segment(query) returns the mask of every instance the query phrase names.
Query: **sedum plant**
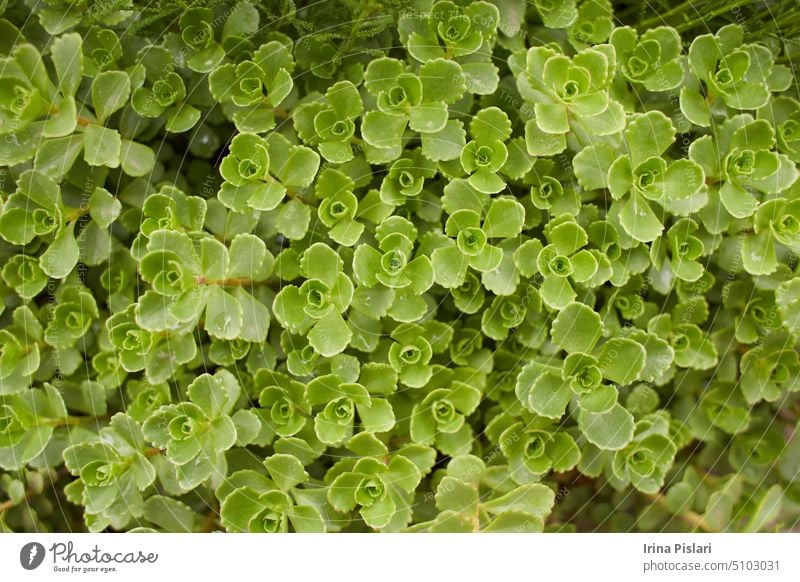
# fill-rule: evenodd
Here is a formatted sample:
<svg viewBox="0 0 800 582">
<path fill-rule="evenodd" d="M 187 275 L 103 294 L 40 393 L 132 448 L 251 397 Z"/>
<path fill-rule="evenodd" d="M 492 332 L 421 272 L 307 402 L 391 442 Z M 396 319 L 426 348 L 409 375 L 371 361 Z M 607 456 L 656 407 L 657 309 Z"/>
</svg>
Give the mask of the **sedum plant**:
<svg viewBox="0 0 800 582">
<path fill-rule="evenodd" d="M 790 531 L 800 519 L 800 179 L 800 98 L 792 71 L 798 6 L 776 12 L 776 24 L 742 27 L 717 0 L 701 0 L 703 20 L 687 18 L 688 6 L 653 0 L 653 17 L 610 0 L 350 2 L 304 3 L 243 0 L 125 1 L 8 0 L 0 7 L 0 531 L 317 532 Z"/>
</svg>

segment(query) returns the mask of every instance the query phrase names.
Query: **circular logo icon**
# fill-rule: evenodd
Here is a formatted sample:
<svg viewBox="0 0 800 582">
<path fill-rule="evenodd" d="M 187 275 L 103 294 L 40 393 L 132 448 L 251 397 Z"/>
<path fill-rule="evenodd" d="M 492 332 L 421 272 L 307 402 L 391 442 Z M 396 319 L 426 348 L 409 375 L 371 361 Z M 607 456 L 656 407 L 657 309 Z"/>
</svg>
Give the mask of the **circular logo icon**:
<svg viewBox="0 0 800 582">
<path fill-rule="evenodd" d="M 23 546 L 20 552 L 20 562 L 22 567 L 27 570 L 33 570 L 41 565 L 45 557 L 45 549 L 43 545 L 37 542 L 29 542 Z"/>
</svg>

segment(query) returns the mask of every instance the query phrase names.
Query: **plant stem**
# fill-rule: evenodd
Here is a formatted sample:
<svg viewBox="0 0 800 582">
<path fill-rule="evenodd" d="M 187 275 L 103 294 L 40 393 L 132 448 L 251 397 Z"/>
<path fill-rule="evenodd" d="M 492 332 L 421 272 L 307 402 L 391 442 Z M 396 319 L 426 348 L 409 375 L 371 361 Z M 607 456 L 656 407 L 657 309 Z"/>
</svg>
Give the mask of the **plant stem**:
<svg viewBox="0 0 800 582">
<path fill-rule="evenodd" d="M 708 533 L 716 533 L 716 530 L 706 522 L 703 516 L 692 510 L 684 510 L 678 513 L 674 513 L 669 507 L 666 497 L 660 493 L 650 496 L 653 501 L 671 513 L 693 527 L 696 530 L 701 530 Z"/>
<path fill-rule="evenodd" d="M 293 113 L 288 111 L 284 108 L 280 106 L 274 106 L 273 109 L 274 115 L 284 120 L 287 120 L 291 118 Z"/>
<path fill-rule="evenodd" d="M 69 416 L 62 418 L 48 419 L 43 424 L 55 427 L 72 426 L 77 426 L 99 422 L 107 419 L 107 417 L 79 416 Z"/>
<path fill-rule="evenodd" d="M 780 408 L 777 412 L 777 415 L 784 420 L 788 421 L 791 424 L 796 424 L 800 419 L 800 415 L 798 415 L 796 411 L 789 410 L 791 409 Z"/>
<path fill-rule="evenodd" d="M 32 489 L 28 489 L 25 493 L 23 499 L 19 502 L 15 502 L 12 500 L 8 500 L 4 502 L 0 503 L 0 514 L 5 512 L 16 507 L 23 502 L 27 502 L 35 495 L 35 491 Z"/>
<path fill-rule="evenodd" d="M 78 219 L 83 216 L 89 213 L 88 205 L 86 208 L 72 208 L 64 215 L 66 220 L 68 223 Z"/>
<path fill-rule="evenodd" d="M 77 123 L 83 127 L 96 123 L 89 119 L 79 115 L 77 115 L 76 119 Z M 49 115 L 55 115 L 59 114 L 61 110 L 58 106 L 51 104 L 50 108 Z"/>
<path fill-rule="evenodd" d="M 195 276 L 195 282 L 200 285 L 234 286 L 250 287 L 261 286 L 268 286 L 272 283 L 267 279 L 259 281 L 244 277 L 237 277 L 217 279 L 208 279 L 203 276 Z"/>
<path fill-rule="evenodd" d="M 359 23 L 367 19 L 374 10 L 374 9 L 368 0 L 361 3 L 360 13 L 352 20 L 353 27 L 350 29 L 350 33 L 345 43 L 343 43 L 337 52 L 339 57 L 345 57 L 349 53 L 356 38 L 356 35 Z"/>
<path fill-rule="evenodd" d="M 302 195 L 295 190 L 291 188 L 284 186 L 286 189 L 286 194 L 288 197 L 298 201 L 305 205 L 314 206 L 311 202 L 307 201 Z"/>
<path fill-rule="evenodd" d="M 199 531 L 202 533 L 209 533 L 215 530 L 217 526 L 217 518 L 219 517 L 217 509 L 212 507 L 202 523 Z"/>
<path fill-rule="evenodd" d="M 675 26 L 676 30 L 680 33 L 685 32 L 699 25 L 707 25 L 711 19 L 731 11 L 736 8 L 748 5 L 753 0 L 740 0 L 718 7 L 717 9 L 703 15 L 698 18 L 691 20 Z"/>
<path fill-rule="evenodd" d="M 638 29 L 647 29 L 655 26 L 667 24 L 666 23 L 667 18 L 690 9 L 697 4 L 690 1 L 684 1 L 684 2 L 676 5 L 668 11 L 655 15 L 643 20 L 641 20 L 637 23 Z"/>
</svg>

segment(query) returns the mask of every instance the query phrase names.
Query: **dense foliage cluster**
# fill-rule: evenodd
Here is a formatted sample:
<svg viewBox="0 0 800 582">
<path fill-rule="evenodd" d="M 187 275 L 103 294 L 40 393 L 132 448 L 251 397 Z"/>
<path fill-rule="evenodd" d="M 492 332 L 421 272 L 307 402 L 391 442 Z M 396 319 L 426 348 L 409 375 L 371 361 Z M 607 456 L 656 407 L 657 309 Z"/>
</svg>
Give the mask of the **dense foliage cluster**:
<svg viewBox="0 0 800 582">
<path fill-rule="evenodd" d="M 800 516 L 800 179 L 800 103 L 791 63 L 798 44 L 736 21 L 703 31 L 687 21 L 619 20 L 635 9 L 601 0 L 415 0 L 407 2 L 340 0 L 308 5 L 271 1 L 2 0 L 0 9 L 0 347 L 0 531 L 268 531 L 753 531 L 792 528 Z"/>
</svg>

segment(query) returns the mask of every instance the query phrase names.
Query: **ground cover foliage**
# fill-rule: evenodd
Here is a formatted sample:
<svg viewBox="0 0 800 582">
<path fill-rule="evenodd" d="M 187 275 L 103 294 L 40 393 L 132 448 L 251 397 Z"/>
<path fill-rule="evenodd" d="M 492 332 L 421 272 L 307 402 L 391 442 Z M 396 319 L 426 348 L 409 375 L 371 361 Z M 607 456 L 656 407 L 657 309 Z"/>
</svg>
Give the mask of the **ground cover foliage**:
<svg viewBox="0 0 800 582">
<path fill-rule="evenodd" d="M 800 268 L 800 107 L 793 61 L 798 55 L 800 8 L 785 2 L 616 3 L 607 0 L 379 1 L 265 1 L 2 0 L 0 9 L 0 528 L 9 531 L 449 532 L 606 531 L 787 531 L 800 518 Z"/>
</svg>

